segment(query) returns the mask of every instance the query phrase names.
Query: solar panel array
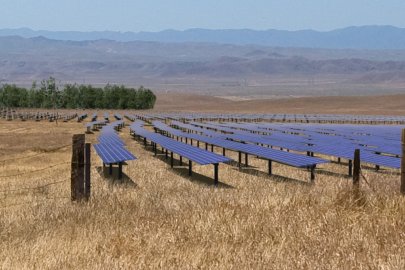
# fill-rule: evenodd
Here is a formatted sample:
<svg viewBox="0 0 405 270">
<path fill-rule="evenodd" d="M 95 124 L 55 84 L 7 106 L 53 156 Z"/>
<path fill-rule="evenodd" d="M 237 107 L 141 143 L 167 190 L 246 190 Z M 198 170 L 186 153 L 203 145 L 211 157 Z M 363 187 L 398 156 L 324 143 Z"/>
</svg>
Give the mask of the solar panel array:
<svg viewBox="0 0 405 270">
<path fill-rule="evenodd" d="M 139 119 L 153 123 L 163 132 L 189 139 L 203 142 L 225 148 L 225 143 L 229 141 L 252 145 L 280 150 L 313 157 L 317 155 L 324 157 L 338 158 L 339 162 L 341 158 L 349 160 L 349 174 L 351 174 L 351 167 L 355 149 L 361 149 L 361 162 L 376 166 L 377 171 L 381 166 L 389 168 L 399 169 L 401 165 L 401 149 L 400 134 L 403 126 L 391 124 L 405 123 L 405 117 L 399 116 L 364 116 L 342 115 L 281 115 L 277 114 L 271 115 L 259 114 L 253 115 L 235 114 L 167 113 L 145 113 L 132 115 L 132 120 Z M 162 126 L 162 122 L 153 122 L 157 120 L 162 120 L 177 129 Z M 233 145 L 235 151 L 243 150 Z M 363 124 L 360 125 L 347 124 L 352 122 Z M 385 123 L 390 125 L 375 125 L 379 123 Z M 281 122 L 291 122 L 292 123 L 278 123 Z M 341 122 L 346 124 L 335 124 Z M 329 124 L 319 124 L 324 122 Z"/>
<path fill-rule="evenodd" d="M 324 114 L 224 114 L 202 113 L 137 113 L 136 118 L 149 122 L 152 120 L 164 120 L 166 119 L 182 121 L 210 121 L 243 122 L 276 122 L 319 123 L 348 123 L 371 124 L 405 124 L 405 116 L 392 116 L 370 115 L 346 115 Z"/>
<path fill-rule="evenodd" d="M 28 111 L 24 109 L 19 109 L 4 108 L 0 109 L 0 117 L 9 121 L 14 120 L 19 120 L 23 121 L 32 120 L 38 121 L 45 120 L 49 120 L 49 122 L 56 121 L 62 119 L 64 123 L 72 119 L 78 117 L 77 113 L 73 112 L 44 112 L 32 111 Z"/>
<path fill-rule="evenodd" d="M 93 121 L 86 124 L 87 131 L 93 130 L 97 130 L 101 127 L 107 124 L 108 123 L 104 120 L 101 120 L 97 121 Z"/>
<path fill-rule="evenodd" d="M 93 113 L 91 120 L 93 122 L 97 121 L 97 117 L 98 117 L 97 113 Z"/>
<path fill-rule="evenodd" d="M 402 127 L 396 126 L 376 126 L 330 125 L 288 124 L 261 123 L 259 124 L 247 123 L 205 123 L 191 122 L 194 126 L 214 129 L 223 133 L 220 133 L 229 139 L 267 145 L 280 148 L 292 150 L 300 152 L 308 152 L 352 160 L 355 149 L 361 149 L 361 161 L 367 163 L 379 166 L 383 166 L 396 169 L 400 168 L 401 144 L 399 140 Z"/>
<path fill-rule="evenodd" d="M 104 115 L 104 120 L 109 121 L 109 114 L 110 113 L 106 112 L 102 115 Z"/>
<path fill-rule="evenodd" d="M 186 138 L 191 139 L 220 147 L 234 151 L 252 155 L 256 156 L 282 164 L 300 168 L 304 168 L 313 167 L 319 164 L 328 163 L 328 161 L 320 158 L 310 157 L 303 155 L 273 149 L 266 147 L 261 146 L 254 144 L 247 144 L 233 141 L 218 137 L 211 137 L 212 133 L 204 133 L 204 135 L 193 134 L 187 133 L 171 128 L 159 121 L 154 121 L 153 125 L 160 130 L 166 131 L 173 135 Z M 219 136 L 222 137 L 220 133 Z"/>
<path fill-rule="evenodd" d="M 84 114 L 79 115 L 77 121 L 80 122 L 86 118 L 87 118 L 87 113 L 82 113 Z"/>
<path fill-rule="evenodd" d="M 116 131 L 124 125 L 124 121 L 116 121 L 109 125 L 103 127 L 98 138 L 99 143 L 93 145 L 97 153 L 103 161 L 103 163 L 108 164 L 122 163 L 122 162 L 130 160 L 135 160 L 136 158 L 132 153 L 125 148 L 125 144 L 118 135 Z"/>
<path fill-rule="evenodd" d="M 232 159 L 210 152 L 205 150 L 194 146 L 177 141 L 165 136 L 155 133 L 148 131 L 143 128 L 144 123 L 139 121 L 134 123 L 130 127 L 131 131 L 135 134 L 153 142 L 172 152 L 177 154 L 201 165 L 205 165 L 219 163 L 228 162 Z"/>
</svg>

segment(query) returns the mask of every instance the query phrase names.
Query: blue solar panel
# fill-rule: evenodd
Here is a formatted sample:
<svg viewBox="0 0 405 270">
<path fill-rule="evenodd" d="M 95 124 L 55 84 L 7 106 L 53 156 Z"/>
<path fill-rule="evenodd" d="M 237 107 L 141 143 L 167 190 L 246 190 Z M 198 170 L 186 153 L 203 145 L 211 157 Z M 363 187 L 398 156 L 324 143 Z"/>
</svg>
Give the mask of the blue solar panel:
<svg viewBox="0 0 405 270">
<path fill-rule="evenodd" d="M 131 125 L 131 129 L 134 133 L 151 141 L 161 146 L 169 151 L 177 154 L 201 165 L 220 163 L 231 161 L 231 159 L 202 149 L 197 147 L 192 146 L 172 139 L 165 136 L 148 131 L 142 128 L 142 123 L 136 123 Z"/>
<path fill-rule="evenodd" d="M 97 119 L 97 113 L 94 113 L 92 116 L 92 120 L 90 121 L 95 122 Z"/>
<path fill-rule="evenodd" d="M 99 121 L 93 121 L 89 123 L 85 124 L 87 125 L 85 126 L 93 129 L 96 125 L 97 126 L 105 125 L 106 123 L 106 121 L 105 120 L 101 120 Z"/>
<path fill-rule="evenodd" d="M 113 136 L 109 136 L 101 135 L 98 137 L 98 141 L 101 143 L 107 143 L 116 145 L 125 146 L 125 144 L 119 137 Z"/>
<path fill-rule="evenodd" d="M 129 160 L 135 160 L 136 158 L 135 156 L 126 149 L 121 146 L 113 144 L 105 143 L 101 143 L 99 144 L 95 144 L 93 145 L 97 153 L 103 161 L 103 162 L 107 164 L 118 163 Z"/>
<path fill-rule="evenodd" d="M 153 124 L 174 135 L 197 140 L 218 146 L 213 139 L 232 140 L 239 143 L 243 142 L 249 145 L 266 145 L 281 149 L 288 149 L 295 152 L 303 153 L 307 152 L 352 160 L 356 149 L 361 149 L 361 162 L 393 168 L 399 168 L 402 152 L 400 139 L 403 126 L 384 125 L 328 124 L 319 124 L 331 121 L 350 121 L 362 123 L 369 121 L 375 123 L 382 122 L 393 123 L 405 121 L 405 117 L 387 116 L 361 116 L 339 115 L 320 115 L 258 114 L 254 115 L 236 114 L 232 115 L 220 114 L 181 113 L 161 114 L 145 114 L 137 115 L 133 118 L 143 118 L 151 122 L 156 119 L 173 119 L 170 125 L 182 130 L 165 128 L 158 123 Z M 216 121 L 214 122 L 192 122 L 194 121 Z M 311 122 L 313 123 L 293 123 L 294 122 Z M 271 122 L 254 122 L 258 120 Z"/>
<path fill-rule="evenodd" d="M 237 134 L 227 134 L 227 137 L 235 140 L 262 144 L 274 146 L 301 152 L 310 152 L 352 160 L 354 155 L 354 149 L 361 149 L 361 161 L 367 163 L 396 169 L 400 167 L 400 159 L 395 157 L 377 154 L 382 153 L 400 155 L 400 144 L 396 147 L 392 145 L 390 147 L 381 145 L 381 139 L 374 140 L 372 144 L 369 140 L 370 145 L 379 145 L 381 146 L 371 147 L 365 146 L 367 141 L 359 142 L 359 136 L 352 136 L 353 128 L 348 132 L 348 126 L 344 127 L 345 131 L 334 131 L 332 136 L 330 132 L 321 134 L 305 130 L 311 128 L 311 125 L 271 124 L 265 124 L 261 125 L 253 124 L 236 124 L 232 123 L 220 124 L 208 124 L 194 123 L 192 124 L 214 128 L 218 126 L 218 129 L 236 133 Z M 272 131 L 276 130 L 291 131 L 292 128 L 299 129 L 305 134 L 309 135 L 309 140 L 305 140 L 301 135 L 289 135 L 287 140 L 281 135 L 270 134 L 265 136 L 241 131 L 236 128 L 241 128 L 245 130 L 256 131 L 260 131 L 265 127 L 270 127 Z M 234 129 L 221 127 L 225 125 L 234 127 Z M 318 129 L 321 127 L 317 126 L 314 128 Z M 294 136 L 296 140 L 294 143 Z"/>
<path fill-rule="evenodd" d="M 124 143 L 116 132 L 114 128 L 124 123 L 123 121 L 118 121 L 103 127 L 98 138 L 99 144 L 95 144 L 94 147 L 97 153 L 103 161 L 103 162 L 107 164 L 118 163 L 128 160 L 133 160 L 137 158 L 126 149 L 124 148 L 125 144 Z"/>
<path fill-rule="evenodd" d="M 251 144 L 245 144 L 231 141 L 219 138 L 215 138 L 202 135 L 192 134 L 182 132 L 178 131 L 166 126 L 160 122 L 154 122 L 155 125 L 159 126 L 159 130 L 160 129 L 170 132 L 174 135 L 192 139 L 221 147 L 235 151 L 245 153 L 281 163 L 282 164 L 289 165 L 294 167 L 305 168 L 314 166 L 318 164 L 327 163 L 330 161 L 320 158 L 310 157 L 303 155 L 277 150 L 271 149 L 269 148 Z"/>
</svg>

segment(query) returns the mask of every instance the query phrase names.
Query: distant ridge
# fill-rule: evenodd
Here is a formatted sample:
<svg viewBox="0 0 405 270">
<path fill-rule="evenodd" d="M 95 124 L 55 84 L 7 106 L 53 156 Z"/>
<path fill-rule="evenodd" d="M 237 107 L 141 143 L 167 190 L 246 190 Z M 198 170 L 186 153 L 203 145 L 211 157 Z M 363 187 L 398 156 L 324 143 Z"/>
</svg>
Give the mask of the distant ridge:
<svg viewBox="0 0 405 270">
<path fill-rule="evenodd" d="M 405 49 L 405 28 L 399 28 L 391 26 L 353 26 L 345 28 L 324 32 L 309 30 L 292 31 L 278 30 L 266 30 L 262 31 L 245 29 L 223 30 L 191 29 L 183 31 L 171 30 L 166 30 L 159 32 L 136 32 L 97 31 L 91 32 L 67 31 L 48 31 L 40 30 L 36 31 L 28 28 L 10 29 L 0 29 L 0 36 L 17 36 L 28 38 L 42 36 L 50 39 L 78 41 L 107 39 L 117 41 L 150 41 L 170 43 L 190 42 L 201 43 L 218 43 L 223 44 L 246 45 L 251 44 L 278 47 L 326 48 L 333 49 L 363 49 L 386 50 Z"/>
</svg>

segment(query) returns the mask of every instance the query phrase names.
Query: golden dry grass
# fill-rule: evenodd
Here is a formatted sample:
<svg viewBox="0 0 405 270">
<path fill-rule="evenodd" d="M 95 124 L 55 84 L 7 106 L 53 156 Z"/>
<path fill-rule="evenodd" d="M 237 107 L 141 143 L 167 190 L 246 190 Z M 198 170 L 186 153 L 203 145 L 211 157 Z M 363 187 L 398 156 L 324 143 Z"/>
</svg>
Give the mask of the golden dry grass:
<svg viewBox="0 0 405 270">
<path fill-rule="evenodd" d="M 384 170 L 378 173 L 365 167 L 364 173 L 372 188 L 362 181 L 360 196 L 353 195 L 350 177 L 346 177 L 348 167 L 334 163 L 321 166 L 317 172 L 315 184 L 309 185 L 307 171 L 274 164 L 274 176 L 266 176 L 266 162 L 250 157 L 251 168 L 239 170 L 234 166 L 220 164 L 220 187 L 212 187 L 213 166 L 193 166 L 196 173 L 191 179 L 186 174 L 186 168 L 171 169 L 162 156 L 156 157 L 137 142 L 131 139 L 127 127 L 121 133 L 129 148 L 139 159 L 124 166 L 125 179 L 122 183 L 104 177 L 99 159 L 93 152 L 92 161 L 92 195 L 89 203 L 70 203 L 70 148 L 71 134 L 84 131 L 82 124 L 72 123 L 25 122 L 0 120 L 0 269 L 38 268 L 43 269 L 116 269 L 120 268 L 211 269 L 405 269 L 405 198 L 399 194 L 399 171 Z M 93 143 L 97 134 L 86 137 Z M 49 186 L 33 188 L 57 182 Z"/>
</svg>

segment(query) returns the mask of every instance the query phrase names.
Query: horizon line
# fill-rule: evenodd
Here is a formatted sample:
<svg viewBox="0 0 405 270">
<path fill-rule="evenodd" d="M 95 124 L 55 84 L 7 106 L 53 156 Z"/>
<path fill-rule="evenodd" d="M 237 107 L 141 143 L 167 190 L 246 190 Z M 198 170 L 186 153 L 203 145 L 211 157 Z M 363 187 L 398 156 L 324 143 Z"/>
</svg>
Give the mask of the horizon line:
<svg viewBox="0 0 405 270">
<path fill-rule="evenodd" d="M 272 28 L 263 29 L 245 28 L 206 28 L 196 27 L 181 29 L 174 29 L 170 28 L 154 31 L 147 31 L 141 30 L 137 31 L 131 30 L 126 31 L 122 30 L 107 30 L 109 29 L 101 30 L 54 30 L 40 29 L 36 29 L 26 26 L 11 28 L 0 28 L 0 30 L 29 30 L 35 32 L 39 32 L 43 31 L 48 32 L 75 32 L 86 33 L 97 32 L 101 33 L 104 32 L 127 33 L 132 33 L 136 34 L 141 33 L 158 33 L 171 31 L 180 32 L 185 32 L 193 30 L 223 31 L 250 31 L 261 32 L 272 31 L 295 32 L 310 31 L 322 33 L 325 33 L 353 28 L 379 27 L 389 27 L 399 29 L 405 29 L 405 27 L 401 27 L 393 25 L 373 24 L 369 24 L 365 25 L 352 25 L 344 27 L 336 28 L 329 30 L 318 30 L 310 28 L 306 29 L 291 30 Z"/>
</svg>

